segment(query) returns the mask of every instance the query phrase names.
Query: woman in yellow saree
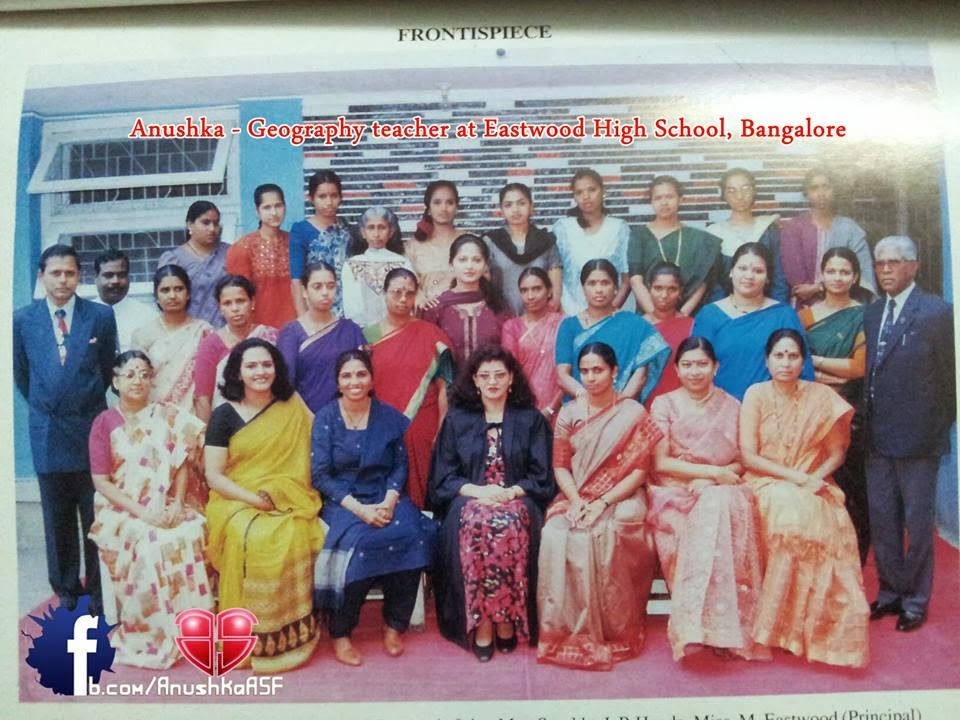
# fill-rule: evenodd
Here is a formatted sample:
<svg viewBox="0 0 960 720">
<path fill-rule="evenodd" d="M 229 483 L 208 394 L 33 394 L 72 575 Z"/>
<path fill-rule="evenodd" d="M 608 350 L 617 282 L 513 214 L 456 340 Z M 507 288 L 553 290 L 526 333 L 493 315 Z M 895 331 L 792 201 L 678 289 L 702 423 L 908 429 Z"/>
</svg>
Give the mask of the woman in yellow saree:
<svg viewBox="0 0 960 720">
<path fill-rule="evenodd" d="M 219 610 L 242 606 L 257 615 L 254 634 L 257 640 L 251 657 L 254 673 L 275 673 L 291 669 L 309 660 L 318 640 L 318 626 L 313 613 L 313 565 L 325 539 L 317 517 L 322 502 L 310 483 L 310 446 L 312 415 L 290 385 L 281 353 L 274 346 L 260 339 L 248 338 L 235 346 L 226 364 L 221 392 L 228 401 L 213 411 L 206 436 L 206 472 L 211 491 L 207 511 L 209 534 L 208 558 L 220 574 Z"/>
</svg>

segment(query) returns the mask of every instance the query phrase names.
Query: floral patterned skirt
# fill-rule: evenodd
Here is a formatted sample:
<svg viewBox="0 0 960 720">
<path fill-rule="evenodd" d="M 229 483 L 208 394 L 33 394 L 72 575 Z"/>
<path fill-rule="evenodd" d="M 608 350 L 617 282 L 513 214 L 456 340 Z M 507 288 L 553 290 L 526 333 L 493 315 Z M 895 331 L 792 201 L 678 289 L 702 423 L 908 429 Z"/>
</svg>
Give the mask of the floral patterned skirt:
<svg viewBox="0 0 960 720">
<path fill-rule="evenodd" d="M 464 506 L 460 515 L 459 532 L 460 559 L 464 578 L 467 632 L 472 632 L 483 618 L 489 617 L 495 622 L 512 622 L 520 639 L 529 638 L 527 623 L 527 567 L 530 538 L 529 534 L 530 520 L 528 511 L 522 500 L 516 499 L 504 504 L 491 505 L 472 500 Z"/>
</svg>

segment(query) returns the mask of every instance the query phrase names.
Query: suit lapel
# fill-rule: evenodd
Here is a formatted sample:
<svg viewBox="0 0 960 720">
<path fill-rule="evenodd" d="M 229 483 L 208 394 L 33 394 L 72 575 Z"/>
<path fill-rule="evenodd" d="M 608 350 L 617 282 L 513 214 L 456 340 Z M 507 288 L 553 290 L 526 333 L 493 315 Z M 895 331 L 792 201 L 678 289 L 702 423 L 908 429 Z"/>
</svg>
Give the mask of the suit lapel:
<svg viewBox="0 0 960 720">
<path fill-rule="evenodd" d="M 92 340 L 93 314 L 89 310 L 88 304 L 78 297 L 75 304 L 72 321 L 66 344 L 67 354 L 63 369 L 67 377 L 74 377 L 86 351 L 86 345 Z"/>
<path fill-rule="evenodd" d="M 510 458 L 512 458 L 512 453 L 515 429 L 516 430 L 515 413 L 511 412 L 510 407 L 504 407 L 502 439 L 502 449 L 505 471 L 515 469 L 510 467 Z M 505 480 L 512 476 L 512 472 L 508 472 Z"/>
<path fill-rule="evenodd" d="M 34 327 L 30 337 L 36 339 L 44 359 L 39 370 L 52 379 L 48 386 L 54 386 L 58 382 L 63 370 L 60 361 L 60 357 L 56 337 L 48 307 L 45 298 L 36 302 L 32 316 Z"/>
<path fill-rule="evenodd" d="M 891 332 L 889 340 L 889 348 L 882 356 L 877 364 L 878 368 L 882 366 L 892 354 L 894 354 L 898 345 L 902 342 L 904 335 L 913 323 L 922 302 L 921 294 L 919 288 L 915 287 L 908 298 Z"/>
</svg>

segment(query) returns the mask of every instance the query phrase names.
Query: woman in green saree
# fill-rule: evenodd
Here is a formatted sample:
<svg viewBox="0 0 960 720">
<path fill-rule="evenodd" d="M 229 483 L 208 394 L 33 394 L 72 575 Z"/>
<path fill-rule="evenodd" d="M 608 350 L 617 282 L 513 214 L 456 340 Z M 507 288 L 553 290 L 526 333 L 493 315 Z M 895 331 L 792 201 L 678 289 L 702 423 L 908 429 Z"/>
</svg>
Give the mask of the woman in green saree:
<svg viewBox="0 0 960 720">
<path fill-rule="evenodd" d="M 811 306 L 800 310 L 798 316 L 805 329 L 812 356 L 817 381 L 831 386 L 856 409 L 851 429 L 851 440 L 843 466 L 835 472 L 834 478 L 846 496 L 845 503 L 857 533 L 861 564 L 865 562 L 869 544 L 869 525 L 864 468 L 864 451 L 862 394 L 866 360 L 866 346 L 862 317 L 871 293 L 859 285 L 860 265 L 856 254 L 844 246 L 826 250 L 821 262 L 821 271 L 825 293 L 824 298 Z"/>
</svg>

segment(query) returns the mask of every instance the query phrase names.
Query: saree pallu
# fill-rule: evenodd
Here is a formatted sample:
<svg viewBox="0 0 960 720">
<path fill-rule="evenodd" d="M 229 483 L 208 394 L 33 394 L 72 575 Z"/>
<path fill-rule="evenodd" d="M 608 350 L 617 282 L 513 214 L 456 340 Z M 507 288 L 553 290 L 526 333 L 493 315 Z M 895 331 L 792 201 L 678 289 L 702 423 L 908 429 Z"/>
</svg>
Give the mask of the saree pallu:
<svg viewBox="0 0 960 720">
<path fill-rule="evenodd" d="M 810 660 L 841 666 L 862 667 L 868 662 L 868 605 L 864 591 L 855 531 L 844 506 L 843 493 L 829 478 L 825 487 L 815 494 L 790 482 L 749 471 L 743 476 L 757 498 L 764 539 L 766 569 L 760 601 L 752 633 L 754 641 L 772 647 L 779 647 Z M 786 403 L 769 382 L 753 386 L 744 399 L 740 417 L 751 417 L 759 432 L 759 453 L 771 461 L 805 473 L 814 470 L 823 460 L 821 444 L 836 424 L 848 432 L 853 409 L 831 389 L 817 383 L 800 383 L 796 400 Z"/>
<path fill-rule="evenodd" d="M 618 363 L 618 371 L 615 381 L 615 388 L 620 393 L 638 368 L 647 367 L 647 376 L 639 394 L 639 402 L 644 402 L 656 386 L 670 356 L 670 347 L 651 324 L 636 314 L 622 311 L 613 314 L 595 323 L 588 328 L 583 327 L 578 316 L 567 317 L 561 322 L 557 332 L 556 349 L 556 364 L 570 364 L 572 377 L 579 382 L 580 374 L 577 358 L 582 347 L 591 342 L 603 342 L 614 349 Z"/>
<path fill-rule="evenodd" d="M 671 593 L 672 607 L 667 630 L 675 661 L 704 645 L 726 649 L 748 659 L 770 658 L 769 650 L 752 642 L 751 633 L 762 582 L 760 519 L 753 493 L 744 485 L 717 485 L 712 480 L 677 478 L 658 472 L 647 489 L 650 506 L 646 521 L 654 532 L 661 568 Z M 661 397 L 653 404 L 651 415 L 664 434 L 670 456 L 687 462 L 723 466 L 738 460 L 738 402 L 716 387 L 701 412 L 681 412 L 673 393 Z"/>
<path fill-rule="evenodd" d="M 150 359 L 154 372 L 154 378 L 150 396 L 151 401 L 172 404 L 188 412 L 193 412 L 195 391 L 194 368 L 200 344 L 215 329 L 203 319 L 191 318 L 178 328 L 168 332 L 161 318 L 133 332 L 130 347 L 144 351 Z M 191 461 L 188 470 L 188 479 L 185 500 L 187 505 L 201 512 L 207 503 L 209 492 L 201 465 Z"/>
<path fill-rule="evenodd" d="M 674 263 L 680 268 L 682 280 L 680 306 L 702 285 L 707 285 L 701 302 L 710 296 L 712 288 L 717 280 L 721 241 L 709 232 L 690 226 L 683 226 L 658 239 L 645 223 L 631 228 L 632 235 L 628 253 L 629 271 L 631 275 L 641 275 L 646 283 L 649 279 L 645 276 L 657 262 L 665 261 Z"/>
<path fill-rule="evenodd" d="M 537 407 L 541 411 L 553 404 L 559 391 L 555 359 L 555 349 L 557 333 L 564 316 L 558 312 L 550 312 L 529 328 L 522 317 L 511 318 L 504 324 L 502 334 L 502 344 L 519 362 L 536 399 Z"/>
<path fill-rule="evenodd" d="M 180 634 L 174 618 L 182 611 L 193 608 L 213 609 L 213 598 L 205 564 L 205 518 L 187 508 L 181 524 L 171 528 L 158 527 L 132 515 L 97 492 L 94 496 L 95 520 L 88 536 L 96 542 L 104 570 L 103 587 L 104 613 L 109 623 L 119 625 L 111 635 L 111 644 L 116 650 L 116 662 L 154 669 L 167 669 L 181 657 L 175 641 Z M 170 405 L 152 404 L 126 419 L 116 408 L 103 412 L 94 423 L 90 437 L 91 471 L 98 475 L 109 475 L 115 487 L 152 512 L 165 512 L 175 474 L 202 436 L 203 423 L 197 418 Z"/>
<path fill-rule="evenodd" d="M 855 408 L 851 426 L 850 441 L 844 463 L 834 474 L 834 479 L 845 495 L 845 504 L 857 534 L 861 565 L 866 562 L 870 544 L 869 517 L 865 465 L 865 429 L 863 388 L 864 378 L 850 379 L 841 386 L 830 386 Z M 864 305 L 857 305 L 834 313 L 818 321 L 814 321 L 812 309 L 806 308 L 798 313 L 801 322 L 804 326 L 811 354 L 831 358 L 851 358 L 860 369 L 861 373 L 865 373 L 866 359 L 866 340 L 863 328 Z"/>
<path fill-rule="evenodd" d="M 656 323 L 654 327 L 668 345 L 671 351 L 657 385 L 648 397 L 644 404 L 649 408 L 657 397 L 680 388 L 680 383 L 675 362 L 676 352 L 680 343 L 692 334 L 693 318 L 689 316 L 678 315 L 673 318 Z"/>
<path fill-rule="evenodd" d="M 311 415 L 297 395 L 287 401 L 276 401 L 230 437 L 225 474 L 238 485 L 253 492 L 267 490 L 278 509 L 267 513 L 212 491 L 206 512 L 210 534 L 208 556 L 220 574 L 219 610 L 235 607 L 247 608 L 259 618 L 254 633 L 257 640 L 251 657 L 254 673 L 273 673 L 291 669 L 308 660 L 316 646 L 318 626 L 313 611 L 314 561 L 325 539 L 317 517 L 322 502 L 310 483 L 310 447 Z"/>
<path fill-rule="evenodd" d="M 335 362 L 340 353 L 350 349 L 360 348 L 366 344 L 361 330 L 353 321 L 345 318 L 339 318 L 309 335 L 298 319 L 284 326 L 278 337 L 277 346 L 285 360 L 290 381 L 311 411 L 315 413 L 326 404 L 336 398 L 337 382 L 335 375 Z"/>
<path fill-rule="evenodd" d="M 764 346 L 771 333 L 782 328 L 792 328 L 803 335 L 803 328 L 794 310 L 781 302 L 734 318 L 729 316 L 714 303 L 702 308 L 695 318 L 692 334 L 704 337 L 712 343 L 720 366 L 714 379 L 715 385 L 741 401 L 749 385 L 770 379 L 765 360 Z M 814 380 L 814 373 L 809 351 L 805 356 L 801 379 Z"/>
<path fill-rule="evenodd" d="M 656 554 L 652 535 L 647 531 L 644 521 L 647 509 L 642 487 L 635 494 L 606 508 L 592 527 L 573 529 L 566 517 L 570 502 L 562 494 L 550 505 L 542 532 L 537 599 L 540 622 L 538 660 L 583 669 L 610 670 L 614 663 L 639 654 L 645 639 L 646 606 L 656 567 Z M 578 485 L 579 496 L 588 502 L 608 491 L 634 470 L 648 469 L 652 449 L 662 435 L 644 409 L 633 400 L 619 400 L 615 405 L 581 424 L 567 436 L 564 428 L 573 426 L 568 420 L 581 410 L 568 405 L 561 411 L 554 448 L 556 467 L 568 467 Z"/>
<path fill-rule="evenodd" d="M 370 344 L 376 398 L 400 411 L 411 421 L 404 438 L 408 456 L 409 471 L 407 489 L 410 499 L 419 510 L 424 507 L 431 455 L 439 424 L 439 391 L 434 382 L 437 377 L 442 378 L 448 386 L 453 383 L 453 365 L 450 340 L 435 325 L 415 319 L 402 329 L 383 335 L 380 325 L 370 325 L 364 329 L 365 340 Z"/>
</svg>

